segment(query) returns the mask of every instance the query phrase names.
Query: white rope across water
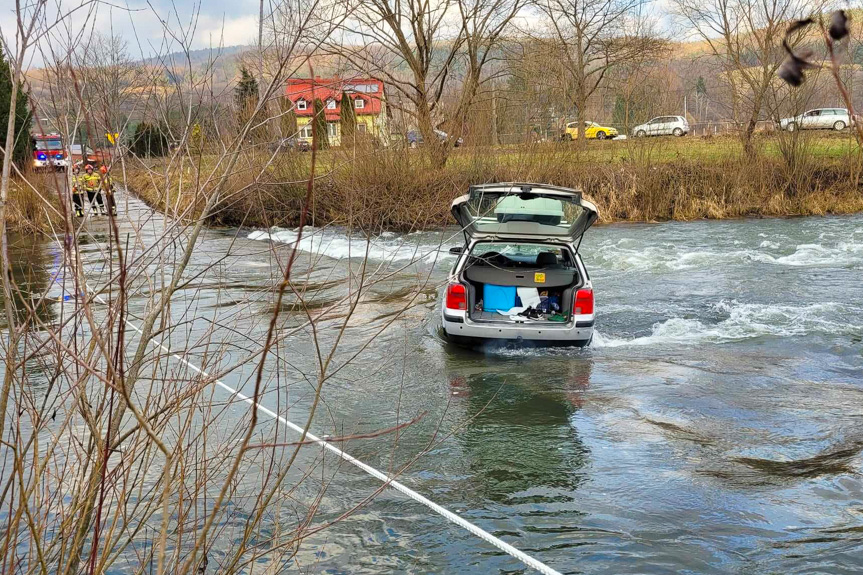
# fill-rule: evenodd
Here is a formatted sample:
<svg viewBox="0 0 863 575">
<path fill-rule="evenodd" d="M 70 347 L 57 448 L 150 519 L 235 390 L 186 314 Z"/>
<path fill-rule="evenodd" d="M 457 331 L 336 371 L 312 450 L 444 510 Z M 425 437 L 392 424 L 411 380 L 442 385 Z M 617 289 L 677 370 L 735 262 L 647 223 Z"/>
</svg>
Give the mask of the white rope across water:
<svg viewBox="0 0 863 575">
<path fill-rule="evenodd" d="M 413 500 L 427 507 L 436 513 L 522 562 L 526 565 L 546 575 L 563 575 L 557 571 L 504 541 L 420 494 L 375 468 L 361 461 L 308 431 L 306 438 L 383 482 Z M 247 403 L 261 412 L 279 421 L 299 434 L 303 434 L 303 428 L 297 425 L 270 409 L 256 402 L 248 396 L 215 378 L 215 383 L 242 401 Z M 152 340 L 151 343 L 159 347 L 175 359 L 206 378 L 211 377 L 207 372 L 176 353 L 172 352 L 162 343 Z M 125 318 L 127 325 L 140 334 L 142 330 Z M 96 298 L 105 303 L 101 296 L 96 294 Z"/>
<path fill-rule="evenodd" d="M 423 505 L 450 521 L 544 575 L 562 575 L 561 573 L 447 509 L 413 490 L 379 470 L 359 460 L 310 432 L 306 432 L 306 438 L 381 481 L 414 501 Z M 218 379 L 213 379 L 216 384 L 259 411 L 279 421 L 296 432 L 302 435 L 304 429 Z M 151 339 L 150 343 L 158 347 L 175 359 L 204 377 L 211 378 L 210 374 L 178 354 L 173 352 L 163 344 Z M 143 334 L 142 330 L 128 319 L 124 317 L 125 323 L 139 334 Z M 108 303 L 97 293 L 94 298 L 103 304 Z"/>
</svg>

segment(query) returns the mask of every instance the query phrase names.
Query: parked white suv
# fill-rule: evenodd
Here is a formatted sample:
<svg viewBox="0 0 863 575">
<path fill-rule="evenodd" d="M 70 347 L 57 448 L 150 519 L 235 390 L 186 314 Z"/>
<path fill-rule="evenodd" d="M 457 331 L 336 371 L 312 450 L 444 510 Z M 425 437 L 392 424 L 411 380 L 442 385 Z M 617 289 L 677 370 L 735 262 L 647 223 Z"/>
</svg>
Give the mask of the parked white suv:
<svg viewBox="0 0 863 575">
<path fill-rule="evenodd" d="M 791 132 L 800 129 L 831 129 L 840 131 L 854 124 L 846 108 L 823 108 L 810 110 L 797 116 L 781 119 L 779 123 L 781 129 Z"/>
<path fill-rule="evenodd" d="M 547 345 L 587 346 L 593 335 L 595 313 L 592 284 L 578 251 L 582 236 L 597 219 L 597 207 L 582 198 L 581 191 L 531 183 L 498 183 L 472 186 L 469 192 L 452 202 L 452 213 L 464 232 L 466 244 L 449 250 L 460 255 L 451 271 L 447 286 L 441 295 L 442 324 L 446 337 L 458 343 L 472 345 L 496 340 L 537 343 Z"/>
<path fill-rule="evenodd" d="M 632 129 L 632 134 L 637 137 L 665 135 L 683 136 L 689 133 L 690 127 L 686 119 L 681 116 L 664 116 L 654 118 L 646 123 L 637 126 Z"/>
</svg>

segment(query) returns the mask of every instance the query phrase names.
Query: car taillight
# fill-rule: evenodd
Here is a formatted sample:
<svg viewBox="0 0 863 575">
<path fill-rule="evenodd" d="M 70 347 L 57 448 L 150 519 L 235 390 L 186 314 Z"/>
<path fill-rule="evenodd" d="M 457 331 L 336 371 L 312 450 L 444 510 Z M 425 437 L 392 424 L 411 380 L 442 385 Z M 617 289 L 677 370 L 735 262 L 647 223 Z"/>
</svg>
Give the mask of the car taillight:
<svg viewBox="0 0 863 575">
<path fill-rule="evenodd" d="M 467 297 L 465 285 L 458 283 L 450 283 L 447 289 L 446 304 L 446 308 L 450 309 L 463 310 L 467 310 Z"/>
<path fill-rule="evenodd" d="M 588 315 L 593 314 L 594 308 L 594 298 L 592 289 L 581 289 L 577 291 L 573 307 L 573 314 L 578 315 Z"/>
</svg>

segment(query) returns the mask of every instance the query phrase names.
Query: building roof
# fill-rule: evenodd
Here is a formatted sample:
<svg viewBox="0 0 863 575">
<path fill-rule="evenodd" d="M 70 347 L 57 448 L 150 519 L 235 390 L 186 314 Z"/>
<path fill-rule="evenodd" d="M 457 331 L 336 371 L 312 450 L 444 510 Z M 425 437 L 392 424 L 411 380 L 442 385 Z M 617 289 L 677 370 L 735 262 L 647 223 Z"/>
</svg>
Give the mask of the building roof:
<svg viewBox="0 0 863 575">
<path fill-rule="evenodd" d="M 340 118 L 341 102 L 343 91 L 353 100 L 361 97 L 364 101 L 364 106 L 358 110 L 355 106 L 356 115 L 377 115 L 381 112 L 384 95 L 384 82 L 373 78 L 315 78 L 313 79 L 289 79 L 285 89 L 285 95 L 293 104 L 302 99 L 309 104 L 306 110 L 293 109 L 297 116 L 313 116 L 313 99 L 321 99 L 325 106 L 325 114 L 327 121 L 335 121 Z M 337 106 L 333 109 L 327 109 L 326 105 L 329 100 L 335 100 Z"/>
</svg>

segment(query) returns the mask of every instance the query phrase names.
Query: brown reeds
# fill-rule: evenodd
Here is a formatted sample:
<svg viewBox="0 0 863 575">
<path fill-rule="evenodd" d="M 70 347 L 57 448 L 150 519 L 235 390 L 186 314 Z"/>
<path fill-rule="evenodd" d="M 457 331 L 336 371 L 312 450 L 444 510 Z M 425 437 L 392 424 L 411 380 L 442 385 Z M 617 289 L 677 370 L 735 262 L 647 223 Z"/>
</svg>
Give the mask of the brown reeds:
<svg viewBox="0 0 863 575">
<path fill-rule="evenodd" d="M 541 144 L 508 148 L 474 148 L 457 152 L 441 170 L 420 150 L 370 148 L 327 152 L 317 173 L 318 185 L 311 213 L 317 223 L 358 222 L 367 227 L 401 230 L 436 227 L 452 223 L 449 211 L 450 200 L 467 191 L 469 185 L 497 181 L 529 181 L 579 188 L 599 207 L 602 222 L 716 219 L 755 216 L 792 216 L 863 211 L 863 196 L 849 167 L 848 157 L 857 153 L 852 140 L 831 138 L 798 146 L 806 149 L 807 162 L 801 167 L 797 154 L 787 154 L 790 144 L 777 139 L 762 139 L 763 153 L 748 158 L 739 152 L 733 139 L 689 139 L 600 143 L 585 152 L 564 144 Z M 309 169 L 306 154 L 295 152 L 279 154 L 248 152 L 244 159 L 247 169 L 235 172 L 227 186 L 231 189 L 210 218 L 214 224 L 261 226 L 296 226 L 303 194 L 301 174 Z M 127 186 L 154 207 L 164 209 L 166 201 L 185 206 L 204 199 L 183 194 L 179 187 L 165 191 L 158 183 L 166 179 L 150 177 L 154 168 L 161 174 L 166 167 L 151 159 L 149 166 L 140 163 L 129 171 Z M 179 167 L 188 179 L 194 178 L 194 166 Z M 810 154 L 821 146 L 825 153 Z M 183 178 L 170 178 L 176 184 Z"/>
</svg>

